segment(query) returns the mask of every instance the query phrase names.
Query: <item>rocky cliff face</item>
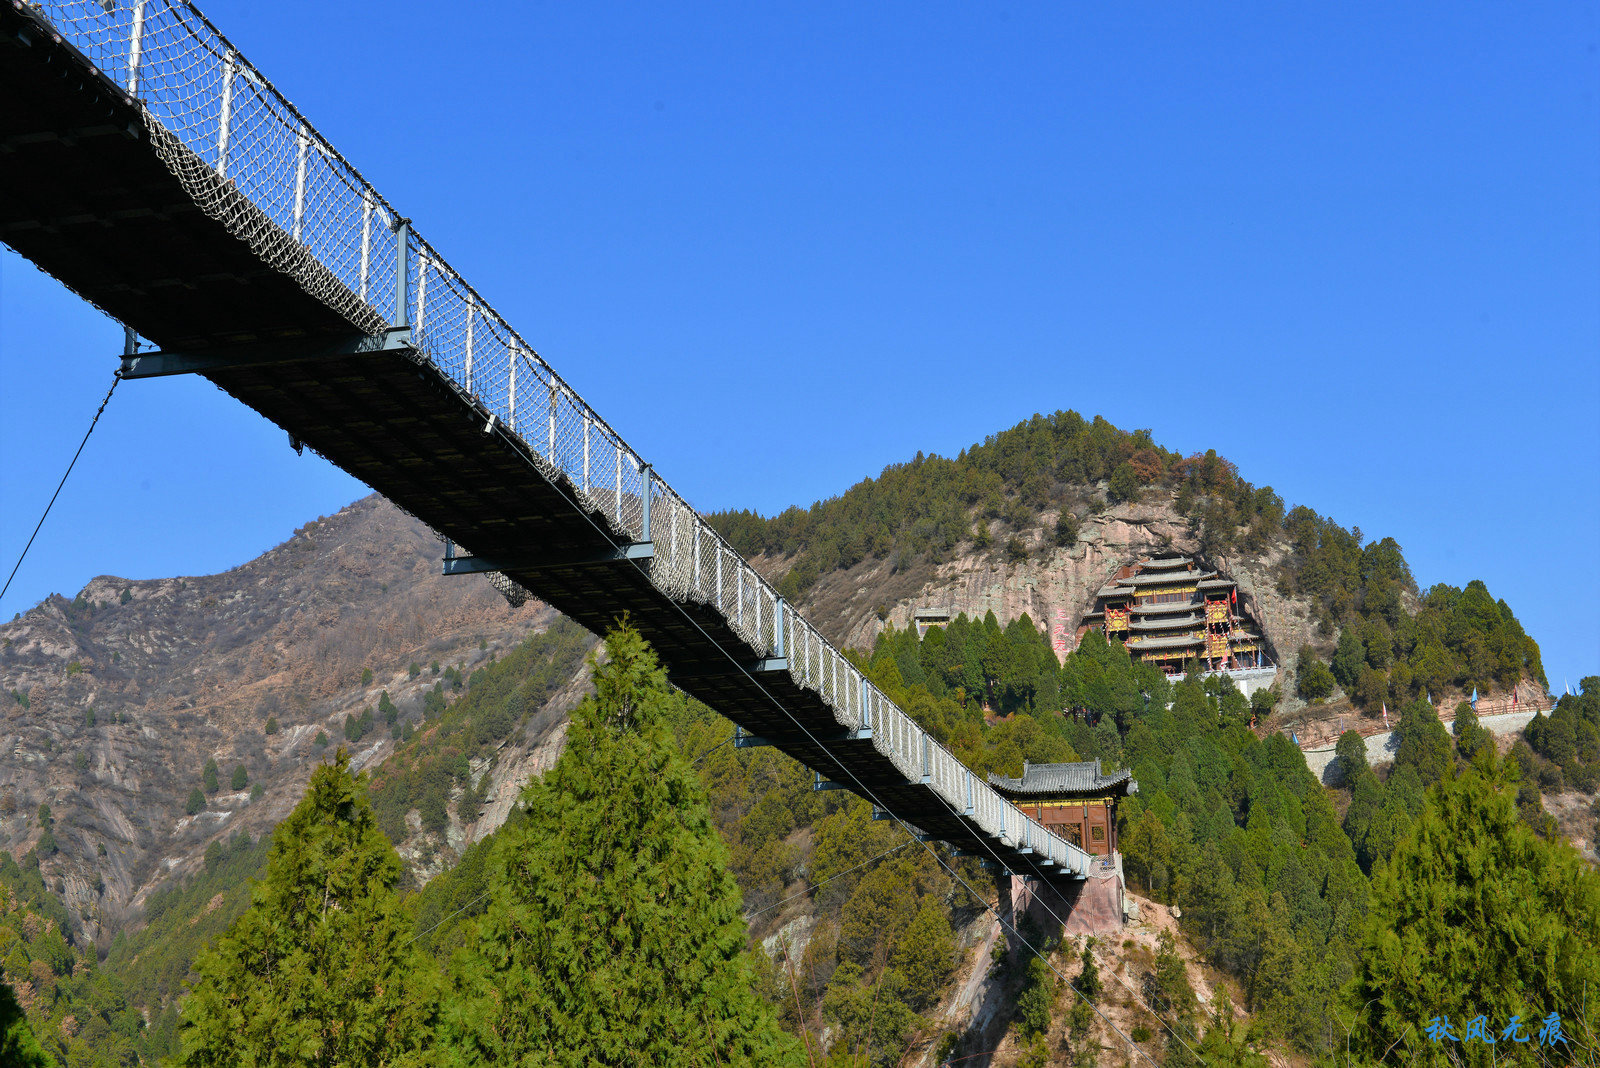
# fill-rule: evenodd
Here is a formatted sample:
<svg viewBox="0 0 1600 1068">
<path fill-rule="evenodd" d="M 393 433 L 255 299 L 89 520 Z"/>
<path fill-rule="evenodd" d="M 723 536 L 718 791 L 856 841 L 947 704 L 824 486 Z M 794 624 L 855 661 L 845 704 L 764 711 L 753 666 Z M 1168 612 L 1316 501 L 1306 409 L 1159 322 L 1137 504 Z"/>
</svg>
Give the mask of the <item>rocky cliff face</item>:
<svg viewBox="0 0 1600 1068">
<path fill-rule="evenodd" d="M 889 560 L 874 560 L 820 577 L 802 606 L 830 639 L 846 646 L 869 649 L 884 626 L 909 627 L 917 610 L 929 609 L 981 619 L 992 610 L 1002 625 L 1027 613 L 1038 626 L 1047 627 L 1062 654 L 1071 650 L 1079 618 L 1092 607 L 1096 592 L 1123 566 L 1159 550 L 1174 550 L 1197 556 L 1204 568 L 1222 570 L 1238 581 L 1244 608 L 1262 624 L 1271 660 L 1291 667 L 1299 645 L 1309 643 L 1320 650 L 1331 648 L 1327 637 L 1316 634 L 1306 606 L 1277 592 L 1277 568 L 1289 550 L 1285 543 L 1270 544 L 1262 551 L 1205 557 L 1189 521 L 1175 511 L 1171 494 L 1150 492 L 1139 502 L 1101 508 L 1082 519 L 1078 541 L 1070 547 L 1055 546 L 1052 535 L 1059 512 L 1042 512 L 1031 527 L 996 534 L 991 548 L 980 551 L 967 542 L 954 558 L 935 566 L 920 564 L 898 572 Z M 1028 550 L 1025 560 L 1010 560 L 1005 545 L 1013 533 Z M 782 577 L 788 562 L 767 559 L 759 564 L 770 577 Z"/>
<path fill-rule="evenodd" d="M 321 731 L 333 746 L 346 743 L 345 718 L 373 706 L 377 727 L 351 747 L 356 766 L 374 766 L 394 746 L 377 704 L 386 689 L 406 722 L 420 722 L 424 694 L 437 683 L 433 663 L 469 672 L 555 617 L 536 601 L 513 611 L 483 579 L 439 576 L 440 545 L 425 527 L 374 496 L 306 526 L 263 556 L 221 575 L 139 581 L 100 576 L 71 600 L 57 595 L 0 628 L 0 846 L 19 856 L 38 845 L 44 832 L 38 806 L 49 804 L 58 853 L 40 858 L 47 884 L 59 890 L 87 937 L 98 940 L 114 932 L 165 876 L 194 869 L 209 841 L 241 830 L 258 836 L 281 820 L 299 799 L 312 765 L 327 751 L 315 741 Z M 198 813 L 185 812 L 208 758 L 217 762 L 220 784 Z M 232 774 L 242 764 L 250 781 L 244 789 L 231 789 Z M 278 733 L 266 734 L 268 717 L 277 719 Z M 501 765 L 527 763 L 521 753 Z"/>
</svg>

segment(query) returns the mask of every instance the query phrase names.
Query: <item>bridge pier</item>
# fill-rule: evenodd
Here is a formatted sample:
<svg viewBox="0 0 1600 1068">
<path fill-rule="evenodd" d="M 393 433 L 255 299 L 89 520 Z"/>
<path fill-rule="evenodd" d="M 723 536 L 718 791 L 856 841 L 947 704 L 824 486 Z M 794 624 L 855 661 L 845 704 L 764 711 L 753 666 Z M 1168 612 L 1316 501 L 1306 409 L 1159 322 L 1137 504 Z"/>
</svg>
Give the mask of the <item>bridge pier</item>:
<svg viewBox="0 0 1600 1068">
<path fill-rule="evenodd" d="M 1086 879 L 1055 879 L 1001 871 L 996 873 L 996 886 L 999 899 L 998 910 L 1005 923 L 1020 929 L 1026 918 L 1047 938 L 1081 937 L 1086 936 L 1107 937 L 1119 934 L 1123 929 L 1123 888 L 1120 872 Z"/>
</svg>

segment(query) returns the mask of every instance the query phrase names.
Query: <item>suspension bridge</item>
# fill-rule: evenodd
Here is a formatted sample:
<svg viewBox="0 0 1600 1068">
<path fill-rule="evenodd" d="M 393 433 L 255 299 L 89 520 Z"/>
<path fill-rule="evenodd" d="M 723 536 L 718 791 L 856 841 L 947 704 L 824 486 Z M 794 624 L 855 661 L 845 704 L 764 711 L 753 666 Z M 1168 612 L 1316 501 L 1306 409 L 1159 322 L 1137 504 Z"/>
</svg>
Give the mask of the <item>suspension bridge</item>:
<svg viewBox="0 0 1600 1068">
<path fill-rule="evenodd" d="M 0 0 L 0 239 L 129 329 L 121 370 L 126 379 L 198 373 L 432 527 L 445 540 L 445 574 L 486 574 L 513 603 L 533 594 L 598 633 L 625 612 L 657 649 L 675 684 L 732 720 L 740 746 L 774 745 L 814 769 L 818 788 L 849 788 L 928 839 L 1064 888 L 1097 873 L 1094 858 L 1015 808 L 890 701 L 706 523 L 533 349 L 194 6 L 180 0 L 82 0 L 40 3 Z M 139 352 L 135 334 L 160 347 Z"/>
</svg>

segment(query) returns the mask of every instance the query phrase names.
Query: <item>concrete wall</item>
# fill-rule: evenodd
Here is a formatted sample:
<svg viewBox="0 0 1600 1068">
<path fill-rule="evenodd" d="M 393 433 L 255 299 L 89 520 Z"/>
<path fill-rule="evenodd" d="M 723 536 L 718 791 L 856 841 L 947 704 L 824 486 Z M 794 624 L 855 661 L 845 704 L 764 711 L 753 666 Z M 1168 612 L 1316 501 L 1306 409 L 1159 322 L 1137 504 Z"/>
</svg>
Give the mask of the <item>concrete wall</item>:
<svg viewBox="0 0 1600 1068">
<path fill-rule="evenodd" d="M 1393 730 L 1366 736 L 1367 762 L 1373 766 L 1392 762 L 1399 747 L 1398 733 Z M 1327 784 L 1335 784 L 1341 781 L 1333 745 L 1304 751 L 1308 767 Z M 1497 735 L 1509 735 L 1519 733 L 1531 720 L 1537 712 L 1529 711 L 1486 716 L 1479 720 L 1480 725 Z"/>
</svg>

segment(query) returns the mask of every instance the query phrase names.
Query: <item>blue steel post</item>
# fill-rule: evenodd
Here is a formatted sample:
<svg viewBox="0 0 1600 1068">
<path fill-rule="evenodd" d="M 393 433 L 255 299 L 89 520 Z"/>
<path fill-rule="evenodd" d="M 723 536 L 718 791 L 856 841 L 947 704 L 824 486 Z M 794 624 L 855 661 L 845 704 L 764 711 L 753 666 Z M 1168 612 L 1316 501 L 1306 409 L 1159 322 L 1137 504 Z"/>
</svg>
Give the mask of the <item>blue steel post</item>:
<svg viewBox="0 0 1600 1068">
<path fill-rule="evenodd" d="M 651 527 L 651 488 L 652 472 L 651 465 L 647 463 L 641 463 L 639 470 L 641 475 L 642 519 L 641 542 L 652 542 Z"/>
<path fill-rule="evenodd" d="M 784 635 L 784 600 L 781 596 L 775 598 L 774 617 L 774 623 L 775 639 L 773 656 L 777 659 L 785 658 Z"/>
<path fill-rule="evenodd" d="M 409 268 L 409 220 L 399 219 L 396 227 L 397 243 L 397 267 L 395 309 L 391 325 L 397 329 L 404 330 L 410 327 L 408 296 Z"/>
</svg>

